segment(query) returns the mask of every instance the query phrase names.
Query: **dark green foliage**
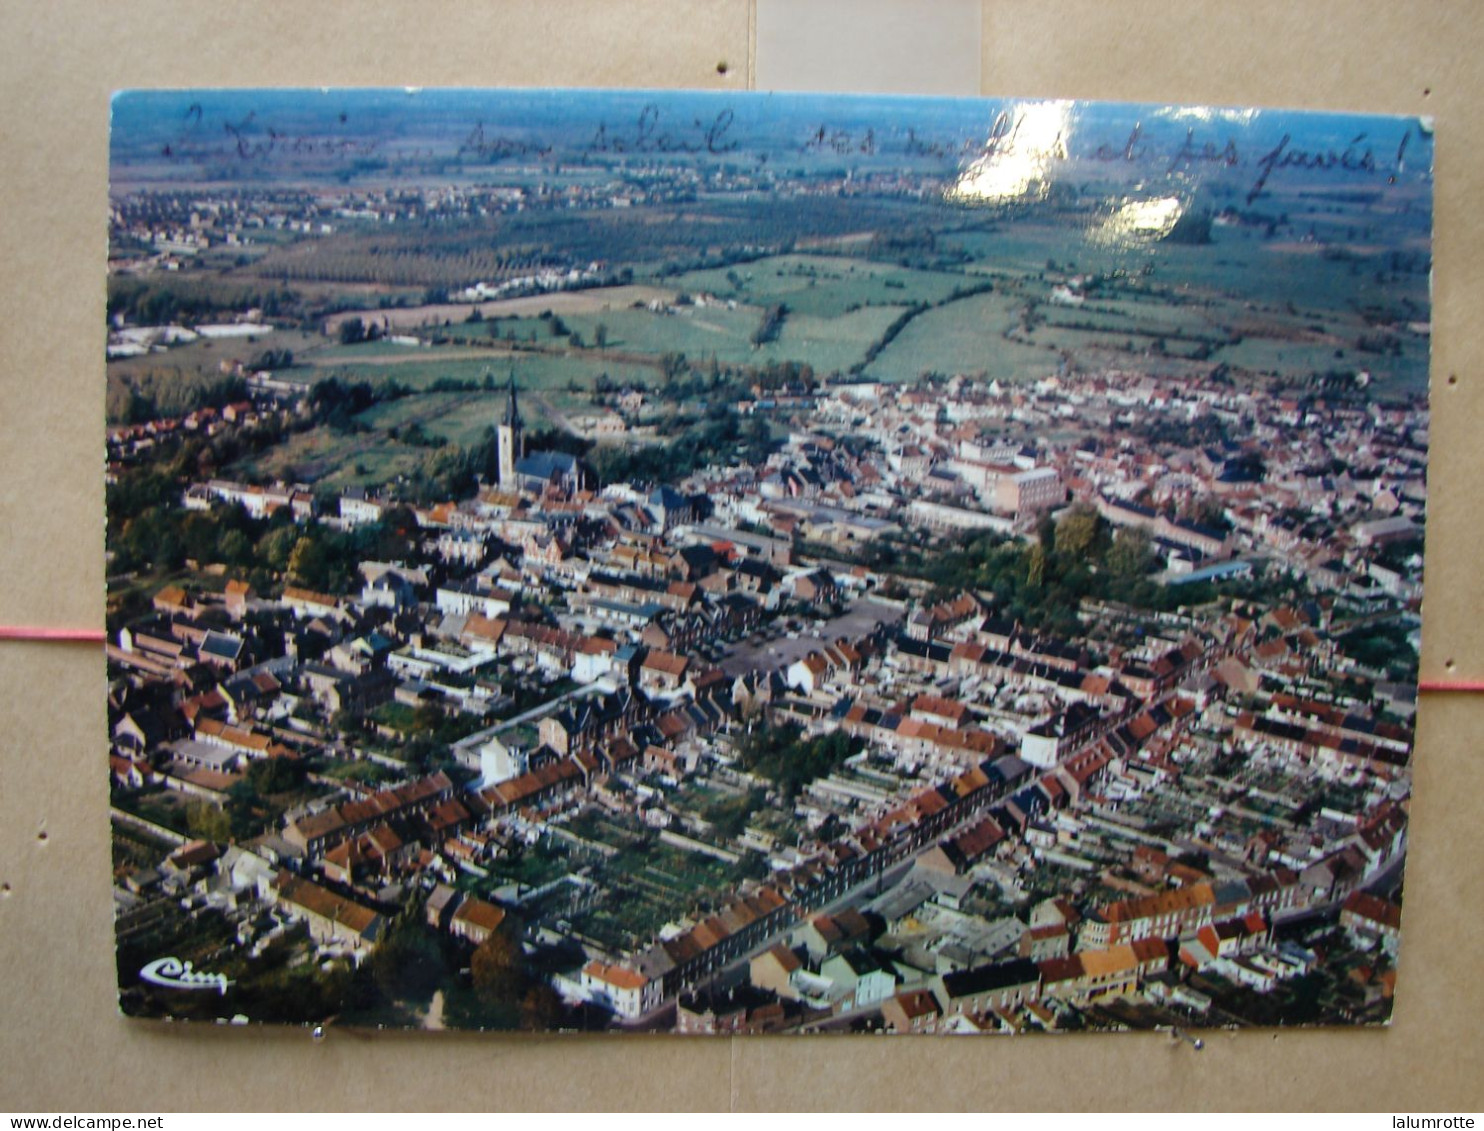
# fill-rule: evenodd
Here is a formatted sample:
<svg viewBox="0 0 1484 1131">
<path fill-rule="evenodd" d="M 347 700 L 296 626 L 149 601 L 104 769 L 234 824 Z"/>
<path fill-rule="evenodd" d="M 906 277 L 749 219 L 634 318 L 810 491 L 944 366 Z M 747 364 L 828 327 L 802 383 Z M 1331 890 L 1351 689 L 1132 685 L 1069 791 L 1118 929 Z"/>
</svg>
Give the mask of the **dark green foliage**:
<svg viewBox="0 0 1484 1131">
<path fill-rule="evenodd" d="M 223 314 L 236 314 L 246 309 L 258 308 L 271 320 L 298 308 L 299 296 L 293 291 L 234 282 L 216 278 L 192 278 L 126 275 L 110 275 L 108 282 L 108 313 L 111 318 L 120 314 L 129 322 L 140 325 L 204 322 Z"/>
<path fill-rule="evenodd" d="M 724 839 L 729 840 L 739 835 L 746 827 L 753 814 L 764 806 L 766 797 L 762 790 L 754 789 L 741 794 L 724 798 L 703 809 L 703 816 L 711 823 L 716 834 Z"/>
<path fill-rule="evenodd" d="M 766 726 L 749 734 L 742 742 L 740 750 L 741 761 L 744 768 L 773 782 L 786 797 L 792 799 L 807 784 L 830 773 L 863 748 L 863 741 L 838 730 L 822 736 L 804 739 L 802 729 L 793 723 L 779 726 Z"/>
<path fill-rule="evenodd" d="M 305 774 L 303 765 L 296 759 L 284 757 L 272 757 L 252 762 L 247 771 L 247 780 L 259 794 L 281 793 L 295 789 L 303 783 Z"/>
<path fill-rule="evenodd" d="M 1145 576 L 1147 543 L 1137 534 L 1111 537 L 1105 522 L 1093 512 L 1075 511 L 1060 523 L 1042 522 L 1039 539 L 1028 544 L 991 534 L 966 537 L 946 547 L 927 547 L 899 540 L 879 540 L 862 549 L 858 559 L 868 567 L 929 581 L 944 595 L 970 590 L 994 593 L 998 612 L 1031 628 L 1069 637 L 1082 631 L 1078 611 L 1083 599 L 1108 600 L 1144 609 L 1167 611 L 1208 601 L 1215 591 L 1208 583 L 1173 587 L 1162 585 Z"/>
<path fill-rule="evenodd" d="M 1415 678 L 1417 654 L 1407 637 L 1407 630 L 1402 626 L 1390 623 L 1381 623 L 1354 630 L 1340 637 L 1338 641 L 1340 648 L 1355 661 L 1370 668 L 1387 671 L 1394 679 Z"/>
<path fill-rule="evenodd" d="M 602 482 L 664 483 L 678 480 L 709 464 L 739 461 L 754 464 L 762 462 L 774 446 L 765 420 L 755 417 L 746 423 L 725 404 L 709 409 L 705 418 L 686 427 L 673 442 L 636 448 L 600 447 L 593 451 L 592 462 Z"/>
<path fill-rule="evenodd" d="M 783 326 L 788 311 L 787 304 L 779 303 L 765 308 L 758 326 L 750 337 L 750 341 L 754 348 L 776 340 Z"/>
<path fill-rule="evenodd" d="M 105 406 L 106 421 L 115 424 L 136 424 L 158 419 L 181 417 L 204 407 L 219 407 L 246 398 L 246 386 L 242 378 L 225 374 L 196 372 L 173 366 L 160 366 L 126 376 L 110 376 L 107 380 Z"/>
<path fill-rule="evenodd" d="M 291 350 L 285 349 L 267 349 L 256 355 L 245 364 L 247 368 L 253 370 L 271 370 L 291 368 L 294 364 L 294 356 Z"/>
<path fill-rule="evenodd" d="M 449 972 L 440 941 L 416 914 L 416 905 L 398 917 L 370 956 L 371 974 L 379 991 L 389 1000 L 422 1000 L 430 997 Z"/>
</svg>

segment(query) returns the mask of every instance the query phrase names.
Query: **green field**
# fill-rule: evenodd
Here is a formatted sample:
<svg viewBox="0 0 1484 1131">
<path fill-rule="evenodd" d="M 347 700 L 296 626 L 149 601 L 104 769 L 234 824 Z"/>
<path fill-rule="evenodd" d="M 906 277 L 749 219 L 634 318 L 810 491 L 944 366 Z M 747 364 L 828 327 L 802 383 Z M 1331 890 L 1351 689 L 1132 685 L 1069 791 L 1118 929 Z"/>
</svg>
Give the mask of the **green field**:
<svg viewBox="0 0 1484 1131">
<path fill-rule="evenodd" d="M 176 369 L 185 372 L 197 372 L 221 375 L 223 363 L 247 362 L 266 350 L 290 350 L 296 357 L 323 347 L 325 338 L 295 329 L 276 330 L 246 337 L 211 339 L 201 338 L 189 343 L 174 346 L 162 352 L 110 360 L 107 364 L 108 375 L 116 377 L 133 377 L 149 371 Z"/>
<path fill-rule="evenodd" d="M 679 352 L 693 358 L 705 357 L 715 352 L 721 360 L 738 360 L 749 347 L 748 340 L 758 325 L 763 311 L 740 306 L 733 311 L 720 306 L 682 308 L 674 314 L 632 309 L 563 316 L 563 322 L 589 345 L 594 344 L 599 324 L 607 327 L 607 348 L 627 353 L 639 353 L 657 357 L 665 352 Z M 538 342 L 550 332 L 537 319 L 524 319 L 517 322 L 516 339 L 534 333 Z"/>
<path fill-rule="evenodd" d="M 1027 221 L 1010 221 L 982 228 L 969 228 L 947 233 L 939 238 L 940 247 L 963 250 L 975 258 L 977 269 L 1020 275 L 1035 275 L 1045 270 L 1049 259 L 1065 267 L 1069 260 L 1082 272 L 1111 271 L 1122 265 L 1119 257 L 1102 248 L 1087 244 L 1064 226 Z"/>
<path fill-rule="evenodd" d="M 422 463 L 426 450 L 359 433 L 341 432 L 322 428 L 293 435 L 285 442 L 255 458 L 240 462 L 232 467 L 232 474 L 247 477 L 300 481 L 337 489 L 349 486 L 375 486 L 412 472 Z"/>
<path fill-rule="evenodd" d="M 1366 367 L 1364 356 L 1357 351 L 1330 344 L 1267 338 L 1249 337 L 1236 344 L 1217 351 L 1213 356 L 1236 367 L 1256 372 L 1274 372 L 1286 374 Z M 1337 349 L 1343 357 L 1335 357 Z"/>
<path fill-rule="evenodd" d="M 753 361 L 786 360 L 805 362 L 813 366 L 817 373 L 845 372 L 864 359 L 866 350 L 902 312 L 900 307 L 877 307 L 859 309 L 841 316 L 828 318 L 790 313 L 776 342 L 767 343 L 751 355 Z"/>
<path fill-rule="evenodd" d="M 721 300 L 655 311 L 631 303 L 604 310 L 595 293 L 520 300 L 525 314 L 439 328 L 447 343 L 431 348 L 372 342 L 343 346 L 334 338 L 291 329 L 250 339 L 201 341 L 159 354 L 109 363 L 110 406 L 130 377 L 211 379 L 269 347 L 292 350 L 297 364 L 283 375 L 308 382 L 398 382 L 417 394 L 376 406 L 357 419 L 365 432 L 296 434 L 277 449 L 240 464 L 233 473 L 293 477 L 333 487 L 386 482 L 417 468 L 432 448 L 386 435 L 416 424 L 426 438 L 469 446 L 480 441 L 499 411 L 488 395 L 426 391 L 438 380 L 502 385 L 512 373 L 525 392 L 522 406 L 531 427 L 560 426 L 568 416 L 590 412 L 595 382 L 659 384 L 663 356 L 682 354 L 694 365 L 759 366 L 785 361 L 809 365 L 820 377 L 860 366 L 903 312 L 926 305 L 864 369 L 866 377 L 905 383 L 930 373 L 1024 382 L 1055 372 L 1069 359 L 1073 373 L 1125 367 L 1162 375 L 1198 375 L 1223 362 L 1239 377 L 1273 375 L 1299 384 L 1331 371 L 1369 370 L 1380 394 L 1424 389 L 1430 340 L 1404 325 L 1428 316 L 1425 212 L 1392 211 L 1300 194 L 1274 197 L 1264 208 L 1284 221 L 1276 228 L 1217 225 L 1206 244 L 1109 240 L 1097 231 L 1106 214 L 1083 205 L 1016 218 L 928 203 L 875 202 L 847 226 L 837 203 L 798 203 L 781 212 L 738 201 L 712 202 L 693 212 L 660 207 L 635 216 L 528 216 L 506 221 L 505 243 L 518 231 L 589 241 L 613 240 L 612 263 L 631 269 L 640 296 L 646 284 Z M 790 232 L 819 248 L 675 273 L 677 260 L 661 258 L 677 239 L 712 257 L 719 246 L 782 246 Z M 1082 307 L 1051 303 L 1052 288 L 1077 274 L 1103 276 Z M 386 286 L 307 279 L 303 285 L 347 296 L 376 294 Z M 788 308 L 773 341 L 753 344 L 766 310 L 779 303 Z M 364 231 L 322 245 L 372 255 Z M 693 227 L 721 224 L 736 240 L 702 243 Z M 472 229 L 450 233 L 450 251 L 475 247 Z M 953 293 L 989 280 L 994 291 L 955 299 Z M 1366 243 L 1382 226 L 1394 236 L 1385 247 Z M 793 214 L 810 225 L 794 233 L 781 217 Z M 950 263 L 953 268 L 917 269 L 901 263 Z M 561 322 L 534 316 L 550 302 Z M 306 254 L 297 241 L 274 254 Z"/>
<path fill-rule="evenodd" d="M 690 272 L 665 282 L 693 294 L 705 293 L 762 307 L 783 301 L 791 311 L 828 318 L 845 314 L 854 307 L 873 305 L 905 306 L 917 302 L 938 302 L 966 281 L 956 273 L 921 271 L 870 260 L 835 256 L 782 255 L 739 264 L 731 268 Z M 742 285 L 736 287 L 728 276 L 734 276 Z"/>
<path fill-rule="evenodd" d="M 937 372 L 946 376 L 983 373 L 988 380 L 1030 381 L 1056 371 L 1059 360 L 1055 351 L 1004 340 L 1001 333 L 1019 324 L 1019 302 L 1008 296 L 994 293 L 975 295 L 928 311 L 913 320 L 864 372 L 868 378 L 897 382 L 916 381 L 923 372 Z"/>
</svg>

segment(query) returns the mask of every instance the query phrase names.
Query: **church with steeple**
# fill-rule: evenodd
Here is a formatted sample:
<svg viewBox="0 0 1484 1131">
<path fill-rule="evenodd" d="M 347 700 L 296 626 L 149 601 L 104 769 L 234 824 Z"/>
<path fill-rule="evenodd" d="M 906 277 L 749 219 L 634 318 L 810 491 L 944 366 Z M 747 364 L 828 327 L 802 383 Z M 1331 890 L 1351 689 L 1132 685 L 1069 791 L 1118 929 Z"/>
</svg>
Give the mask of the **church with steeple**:
<svg viewBox="0 0 1484 1131">
<path fill-rule="evenodd" d="M 509 383 L 506 407 L 496 426 L 497 454 L 495 485 L 500 491 L 529 493 L 539 495 L 552 488 L 571 494 L 590 486 L 596 479 L 591 470 L 575 456 L 562 451 L 540 451 L 528 453 L 525 446 L 524 425 L 518 405 L 516 381 L 512 372 Z"/>
<path fill-rule="evenodd" d="M 497 426 L 498 470 L 498 485 L 501 490 L 517 490 L 520 485 L 517 480 L 517 466 L 524 457 L 524 428 L 517 402 L 517 392 L 513 371 L 509 381 L 508 402 L 503 418 Z"/>
</svg>

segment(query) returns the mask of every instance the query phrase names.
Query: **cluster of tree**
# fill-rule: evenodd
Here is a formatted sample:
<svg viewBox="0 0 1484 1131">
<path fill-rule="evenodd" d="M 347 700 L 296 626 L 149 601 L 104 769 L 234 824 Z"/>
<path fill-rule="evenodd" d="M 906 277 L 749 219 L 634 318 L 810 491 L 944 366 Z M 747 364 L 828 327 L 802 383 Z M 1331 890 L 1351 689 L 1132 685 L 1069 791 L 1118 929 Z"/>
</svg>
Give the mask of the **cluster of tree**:
<svg viewBox="0 0 1484 1131">
<path fill-rule="evenodd" d="M 293 367 L 295 361 L 293 352 L 287 348 L 277 349 L 270 348 L 259 352 L 246 362 L 246 368 L 255 371 L 285 369 Z"/>
<path fill-rule="evenodd" d="M 546 323 L 547 334 L 551 337 L 558 337 L 569 336 L 571 332 L 562 318 L 549 309 L 544 309 L 538 313 L 537 320 Z"/>
<path fill-rule="evenodd" d="M 194 837 L 222 844 L 239 842 L 260 834 L 283 814 L 284 807 L 267 796 L 251 773 L 228 788 L 224 803 L 219 807 L 207 801 L 195 801 L 187 808 L 187 830 Z M 268 761 L 286 761 L 286 759 L 269 759 Z"/>
<path fill-rule="evenodd" d="M 1398 624 L 1380 623 L 1353 630 L 1338 638 L 1339 647 L 1345 654 L 1358 663 L 1374 670 L 1386 672 L 1389 678 L 1396 680 L 1416 680 L 1418 655 L 1408 636 L 1406 628 Z"/>
<path fill-rule="evenodd" d="M 142 370 L 126 375 L 114 373 L 107 377 L 105 400 L 106 420 L 112 424 L 136 424 L 154 420 L 181 417 L 204 407 L 219 407 L 246 398 L 246 385 L 240 377 L 193 369 L 161 366 Z"/>
<path fill-rule="evenodd" d="M 110 275 L 108 282 L 107 312 L 110 319 L 120 316 L 128 322 L 138 325 L 159 325 L 208 321 L 216 317 L 258 308 L 269 320 L 298 309 L 301 296 L 287 288 L 265 288 L 260 285 L 240 283 L 214 276 L 170 275 Z"/>
<path fill-rule="evenodd" d="M 360 525 L 347 530 L 337 530 L 321 524 L 281 527 L 270 531 L 258 548 L 265 565 L 287 576 L 291 582 L 321 592 L 343 594 L 359 586 L 358 564 L 364 560 L 404 560 L 412 550 L 410 539 L 416 529 L 416 519 L 406 507 L 388 508 L 378 523 Z"/>
<path fill-rule="evenodd" d="M 1152 446 L 1168 445 L 1186 449 L 1221 446 L 1227 442 L 1228 434 L 1225 425 L 1214 413 L 1204 413 L 1192 419 L 1178 419 L 1170 414 L 1149 413 L 1143 415 L 1129 426 L 1130 433 Z"/>
<path fill-rule="evenodd" d="M 820 383 L 811 364 L 788 360 L 772 360 L 761 366 L 747 367 L 740 375 L 743 380 L 765 391 L 779 391 L 792 388 L 816 389 Z"/>
<path fill-rule="evenodd" d="M 583 458 L 595 447 L 594 442 L 560 428 L 544 428 L 525 432 L 525 446 L 528 451 L 557 451 Z"/>
<path fill-rule="evenodd" d="M 252 519 L 240 508 L 222 508 L 219 514 L 181 509 L 174 501 L 176 490 L 172 484 L 168 501 L 140 507 L 137 502 L 146 492 L 133 488 L 127 476 L 109 487 L 108 546 L 114 556 L 113 568 L 123 573 L 150 567 L 163 573 L 182 569 L 188 559 L 203 563 L 220 563 L 244 572 L 261 568 L 262 557 L 273 538 L 266 522 Z M 117 515 L 112 512 L 113 500 L 130 498 Z M 279 529 L 293 529 L 287 515 L 279 521 Z M 151 487 L 161 480 L 151 475 Z"/>
<path fill-rule="evenodd" d="M 442 940 L 425 926 L 420 913 L 422 901 L 414 899 L 393 921 L 369 957 L 367 965 L 376 988 L 384 999 L 391 1002 L 427 1000 L 452 973 Z"/>
<path fill-rule="evenodd" d="M 767 421 L 756 416 L 745 424 L 728 404 L 715 404 L 708 409 L 704 418 L 688 427 L 669 443 L 630 448 L 615 446 L 600 446 L 592 452 L 592 463 L 602 482 L 664 483 L 680 479 L 708 465 L 741 462 L 756 464 L 762 462 L 774 447 Z"/>
<path fill-rule="evenodd" d="M 759 324 L 750 336 L 749 341 L 754 349 L 776 340 L 782 328 L 788 313 L 788 306 L 782 302 L 768 306 L 763 312 Z"/>
<path fill-rule="evenodd" d="M 387 386 L 377 387 L 366 381 L 346 383 L 334 376 L 315 385 L 309 395 L 309 403 L 317 424 L 326 425 L 340 431 L 356 430 L 359 425 L 352 418 L 387 397 Z"/>
<path fill-rule="evenodd" d="M 363 342 L 379 340 L 384 332 L 382 326 L 373 321 L 368 325 L 359 316 L 341 320 L 338 330 L 338 339 L 341 345 L 351 345 Z"/>
<path fill-rule="evenodd" d="M 989 533 L 966 536 L 941 548 L 910 541 L 881 539 L 863 548 L 859 558 L 869 567 L 929 581 L 942 596 L 967 590 L 994 592 L 999 613 L 1032 628 L 1070 637 L 1080 632 L 1079 607 L 1084 599 L 1106 600 L 1161 611 L 1207 601 L 1215 594 L 1208 582 L 1168 588 L 1145 577 L 1153 559 L 1148 532 L 1139 527 L 1114 530 L 1091 508 L 1076 507 L 1058 523 L 1044 519 L 1036 540 L 1028 544 Z"/>
<path fill-rule="evenodd" d="M 299 527 L 283 509 L 269 518 L 253 518 L 241 507 L 218 505 L 210 511 L 187 510 L 177 505 L 185 470 L 179 460 L 174 466 L 147 466 L 125 471 L 107 486 L 107 540 L 116 572 L 128 572 L 144 568 L 169 573 L 183 568 L 188 559 L 203 564 L 223 564 L 261 590 L 271 587 L 277 577 L 287 572 L 297 583 L 322 591 L 346 592 L 350 586 L 361 559 L 398 560 L 410 553 L 408 534 L 416 528 L 415 518 L 403 507 L 390 508 L 379 522 L 340 532 L 321 525 Z"/>
<path fill-rule="evenodd" d="M 284 808 L 275 795 L 292 794 L 304 785 L 306 768 L 295 758 L 268 758 L 251 762 L 244 778 L 228 788 L 226 800 L 221 808 L 206 801 L 193 802 L 187 809 L 187 829 L 193 836 L 219 843 L 236 842 L 256 835 L 280 816 Z"/>
<path fill-rule="evenodd" d="M 712 826 L 715 833 L 724 840 L 730 840 L 743 832 L 753 814 L 763 808 L 766 802 L 766 795 L 763 790 L 755 788 L 742 793 L 725 797 L 704 808 L 703 816 Z"/>
<path fill-rule="evenodd" d="M 518 941 L 520 925 L 507 916 L 506 921 L 474 950 L 469 963 L 470 977 L 479 1002 L 507 1026 L 534 1032 L 550 1031 L 560 1024 L 563 1014 L 561 1001 L 549 985 L 532 975 Z"/>
<path fill-rule="evenodd" d="M 967 261 L 970 257 L 963 249 L 955 248 L 947 251 L 940 249 L 936 231 L 923 224 L 899 224 L 877 230 L 863 253 L 870 259 L 894 262 L 902 266 L 924 269 L 935 269 Z"/>
<path fill-rule="evenodd" d="M 452 758 L 449 747 L 481 729 L 486 723 L 485 717 L 460 711 L 450 713 L 433 704 L 425 704 L 415 709 L 401 753 L 410 767 L 420 773 L 429 773 L 439 769 L 451 770 L 456 780 L 463 777 Z"/>
<path fill-rule="evenodd" d="M 684 354 L 667 355 L 660 359 L 665 380 L 657 391 L 666 401 L 681 402 L 696 399 L 718 398 L 733 401 L 749 398 L 754 387 L 769 392 L 801 388 L 812 391 L 821 383 L 812 365 L 790 360 L 771 359 L 760 365 L 743 365 L 721 364 L 714 354 L 701 363 L 688 363 Z M 610 395 L 619 390 L 618 386 L 604 375 L 595 384 L 595 396 Z"/>
<path fill-rule="evenodd" d="M 740 745 L 739 756 L 743 768 L 772 782 L 786 798 L 792 799 L 810 782 L 827 775 L 865 747 L 863 741 L 840 730 L 807 739 L 800 726 L 791 724 L 761 726 L 746 736 Z"/>
<path fill-rule="evenodd" d="M 671 385 L 689 371 L 689 366 L 686 355 L 682 352 L 666 351 L 660 355 L 658 363 L 663 382 L 667 386 Z"/>
</svg>

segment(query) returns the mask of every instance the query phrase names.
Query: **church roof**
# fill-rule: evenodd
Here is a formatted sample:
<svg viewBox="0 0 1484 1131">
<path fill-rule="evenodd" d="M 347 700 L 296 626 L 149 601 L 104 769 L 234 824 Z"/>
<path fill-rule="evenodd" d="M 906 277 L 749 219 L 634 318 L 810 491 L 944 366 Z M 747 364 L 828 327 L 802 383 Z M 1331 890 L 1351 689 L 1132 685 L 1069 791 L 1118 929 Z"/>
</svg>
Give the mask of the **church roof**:
<svg viewBox="0 0 1484 1131">
<path fill-rule="evenodd" d="M 676 510 L 684 507 L 688 501 L 685 497 L 667 485 L 661 485 L 654 490 L 649 497 L 649 503 L 659 506 L 667 510 Z"/>
<path fill-rule="evenodd" d="M 576 457 L 568 453 L 555 451 L 543 451 L 530 454 L 515 463 L 516 472 L 521 475 L 548 480 L 560 475 L 570 475 L 576 472 L 579 462 Z"/>
</svg>

